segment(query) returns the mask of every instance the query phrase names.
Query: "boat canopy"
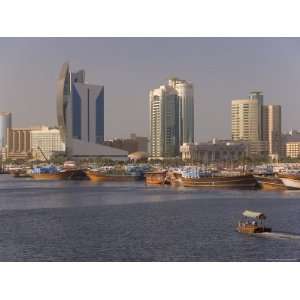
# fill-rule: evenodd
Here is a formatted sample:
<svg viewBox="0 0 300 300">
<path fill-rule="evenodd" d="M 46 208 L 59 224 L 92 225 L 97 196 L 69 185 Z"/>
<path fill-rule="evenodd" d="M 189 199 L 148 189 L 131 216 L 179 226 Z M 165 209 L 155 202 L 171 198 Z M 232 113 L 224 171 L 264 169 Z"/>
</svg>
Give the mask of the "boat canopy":
<svg viewBox="0 0 300 300">
<path fill-rule="evenodd" d="M 250 218 L 259 219 L 266 219 L 266 217 L 263 213 L 259 212 L 249 211 L 251 210 L 245 210 L 243 213 L 243 215 Z"/>
</svg>

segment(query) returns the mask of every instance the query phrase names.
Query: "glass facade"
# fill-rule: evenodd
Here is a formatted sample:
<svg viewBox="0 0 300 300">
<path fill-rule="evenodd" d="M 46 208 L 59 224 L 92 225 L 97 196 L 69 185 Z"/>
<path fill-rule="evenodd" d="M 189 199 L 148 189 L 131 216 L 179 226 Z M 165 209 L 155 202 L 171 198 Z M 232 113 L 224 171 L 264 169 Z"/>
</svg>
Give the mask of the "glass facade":
<svg viewBox="0 0 300 300">
<path fill-rule="evenodd" d="M 101 91 L 96 100 L 96 143 L 98 143 L 99 144 L 104 142 L 104 86 Z"/>
<path fill-rule="evenodd" d="M 0 113 L 0 148 L 3 147 L 5 147 L 7 143 L 7 129 L 11 128 L 11 113 Z"/>
<path fill-rule="evenodd" d="M 81 98 L 79 94 L 79 93 L 74 85 L 72 85 L 73 92 L 72 103 L 72 126 L 73 138 L 81 139 Z"/>
</svg>

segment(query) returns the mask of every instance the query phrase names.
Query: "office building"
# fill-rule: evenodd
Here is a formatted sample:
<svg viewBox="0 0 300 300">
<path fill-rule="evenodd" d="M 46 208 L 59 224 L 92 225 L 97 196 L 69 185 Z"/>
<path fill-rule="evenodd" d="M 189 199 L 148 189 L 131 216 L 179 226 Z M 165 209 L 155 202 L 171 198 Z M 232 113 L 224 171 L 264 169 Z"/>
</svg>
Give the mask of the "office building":
<svg viewBox="0 0 300 300">
<path fill-rule="evenodd" d="M 268 147 L 268 155 L 273 159 L 279 159 L 281 152 L 281 134 L 282 136 L 281 127 L 281 106 L 279 105 L 264 105 L 263 108 L 263 132 L 264 140 L 267 141 Z"/>
<path fill-rule="evenodd" d="M 9 112 L 0 112 L 0 151 L 2 151 L 1 147 L 2 148 L 6 147 L 7 143 L 7 130 L 11 128 L 12 126 L 12 114 Z"/>
<path fill-rule="evenodd" d="M 9 128 L 7 131 L 7 147 L 6 158 L 15 160 L 20 159 L 28 159 L 32 157 L 31 148 L 31 129 L 29 128 Z"/>
<path fill-rule="evenodd" d="M 248 99 L 232 100 L 231 110 L 232 124 L 232 140 L 243 140 L 252 141 L 263 140 L 262 113 L 262 101 L 260 97 L 259 99 L 253 98 Z"/>
<path fill-rule="evenodd" d="M 33 158 L 37 160 L 50 160 L 53 154 L 61 153 L 65 153 L 65 144 L 62 140 L 60 132 L 57 128 L 51 128 L 44 126 L 39 129 L 33 130 L 31 132 L 31 136 L 32 154 Z"/>
<path fill-rule="evenodd" d="M 248 99 L 244 99 L 232 100 L 231 107 L 231 116 L 232 138 L 233 141 L 242 141 L 247 143 L 248 147 L 248 153 L 250 157 L 264 156 L 268 155 L 268 142 L 264 138 L 264 132 L 263 127 L 264 123 L 263 114 L 263 96 L 262 92 L 253 91 L 255 92 L 251 92 Z"/>
<path fill-rule="evenodd" d="M 179 147 L 184 143 L 194 143 L 194 106 L 193 85 L 185 80 L 175 78 L 168 80 L 168 85 L 163 85 L 156 89 L 150 90 L 150 145 L 149 150 L 150 154 L 150 158 L 162 159 L 175 157 L 179 155 Z"/>
<path fill-rule="evenodd" d="M 58 124 L 62 139 L 66 145 L 66 153 L 69 158 L 101 157 L 105 158 L 120 159 L 122 160 L 127 159 L 128 152 L 102 145 L 104 141 L 104 87 L 99 85 L 92 85 L 85 82 L 85 72 L 81 70 L 77 72 L 71 72 L 69 64 L 65 63 L 62 67 L 57 83 L 57 108 Z"/>
<path fill-rule="evenodd" d="M 162 159 L 176 157 L 179 153 L 179 109 L 177 91 L 172 87 L 168 85 L 163 85 L 156 89 L 151 90 L 149 95 L 150 113 L 149 120 L 150 118 L 150 159 Z"/>
<path fill-rule="evenodd" d="M 169 79 L 169 86 L 173 87 L 177 91 L 179 110 L 179 144 L 181 145 L 184 143 L 194 143 L 194 104 L 193 85 L 187 81 L 176 78 Z"/>
</svg>

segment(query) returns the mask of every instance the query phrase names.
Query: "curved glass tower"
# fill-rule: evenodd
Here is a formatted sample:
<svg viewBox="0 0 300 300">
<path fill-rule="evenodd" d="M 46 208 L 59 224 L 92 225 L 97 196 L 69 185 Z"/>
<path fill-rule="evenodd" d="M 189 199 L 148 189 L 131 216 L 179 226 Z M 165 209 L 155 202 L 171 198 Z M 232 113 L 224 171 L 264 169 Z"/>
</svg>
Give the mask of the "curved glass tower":
<svg viewBox="0 0 300 300">
<path fill-rule="evenodd" d="M 87 84 L 85 81 L 85 72 L 82 70 L 74 73 L 70 71 L 69 63 L 65 63 L 61 69 L 57 83 L 57 112 L 58 124 L 61 136 L 66 145 L 66 149 L 68 156 L 72 156 L 77 150 L 74 145 L 79 141 L 87 143 L 94 144 L 100 144 L 104 142 L 104 86 Z"/>
<path fill-rule="evenodd" d="M 57 82 L 57 112 L 58 124 L 62 139 L 65 141 L 66 139 L 66 110 L 67 104 L 70 98 L 71 93 L 70 78 L 69 64 L 65 63 L 62 67 Z"/>
</svg>

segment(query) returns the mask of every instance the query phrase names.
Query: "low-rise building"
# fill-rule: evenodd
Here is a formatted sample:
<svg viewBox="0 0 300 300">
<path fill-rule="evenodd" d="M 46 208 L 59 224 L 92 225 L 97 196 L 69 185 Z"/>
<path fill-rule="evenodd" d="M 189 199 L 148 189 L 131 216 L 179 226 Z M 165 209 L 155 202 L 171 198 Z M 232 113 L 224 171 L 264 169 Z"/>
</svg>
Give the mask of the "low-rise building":
<svg viewBox="0 0 300 300">
<path fill-rule="evenodd" d="M 248 155 L 248 149 L 246 144 L 244 143 L 222 140 L 218 141 L 214 139 L 210 142 L 195 144 L 184 144 L 180 147 L 180 151 L 182 154 L 182 161 L 192 161 L 204 163 L 224 162 L 229 161 L 236 161 L 241 160 Z"/>
<path fill-rule="evenodd" d="M 33 158 L 37 160 L 49 160 L 53 154 L 60 153 L 65 153 L 65 144 L 62 140 L 59 129 L 55 128 L 51 128 L 44 126 L 39 129 L 31 131 L 31 135 L 32 153 Z"/>
<path fill-rule="evenodd" d="M 268 141 L 258 140 L 254 140 L 252 141 L 246 141 L 243 143 L 247 144 L 248 150 L 248 157 L 253 158 L 266 158 L 269 156 Z"/>
<path fill-rule="evenodd" d="M 7 131 L 7 147 L 6 158 L 15 160 L 20 159 L 27 159 L 31 157 L 31 129 L 29 128 L 8 128 Z"/>
<path fill-rule="evenodd" d="M 281 137 L 281 149 L 282 157 L 292 157 L 290 156 L 289 156 L 291 152 L 290 151 L 293 146 L 291 145 L 295 144 L 300 143 L 300 132 L 296 130 L 292 130 L 287 133 L 283 134 Z M 287 147 L 287 144 L 291 144 L 290 145 L 289 151 Z"/>
<path fill-rule="evenodd" d="M 291 158 L 300 158 L 300 141 L 296 142 L 287 142 L 286 145 L 286 157 Z"/>
</svg>

